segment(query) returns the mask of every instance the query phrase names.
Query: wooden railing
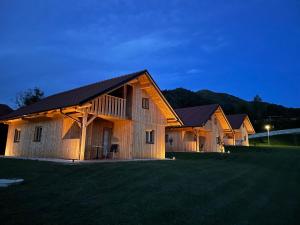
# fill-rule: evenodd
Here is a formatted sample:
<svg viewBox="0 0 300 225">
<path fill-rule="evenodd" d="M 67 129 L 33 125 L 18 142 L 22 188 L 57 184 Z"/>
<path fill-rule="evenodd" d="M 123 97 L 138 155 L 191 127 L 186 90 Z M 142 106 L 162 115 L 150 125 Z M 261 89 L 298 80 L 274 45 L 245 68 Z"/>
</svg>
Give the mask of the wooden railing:
<svg viewBox="0 0 300 225">
<path fill-rule="evenodd" d="M 116 117 L 124 119 L 126 118 L 126 100 L 122 98 L 116 97 L 109 95 L 104 95 L 92 100 L 91 105 L 84 110 L 87 114 L 88 113 L 96 115 L 102 115 Z"/>
</svg>

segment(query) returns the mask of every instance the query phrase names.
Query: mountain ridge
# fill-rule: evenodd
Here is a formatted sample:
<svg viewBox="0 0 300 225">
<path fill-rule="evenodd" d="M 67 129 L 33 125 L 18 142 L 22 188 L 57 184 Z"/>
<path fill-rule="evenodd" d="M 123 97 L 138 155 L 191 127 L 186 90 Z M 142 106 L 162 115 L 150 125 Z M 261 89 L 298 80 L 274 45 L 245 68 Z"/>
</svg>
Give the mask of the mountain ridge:
<svg viewBox="0 0 300 225">
<path fill-rule="evenodd" d="M 244 113 L 248 114 L 257 132 L 258 131 L 264 131 L 264 125 L 268 123 L 272 125 L 274 130 L 285 129 L 296 128 L 300 127 L 300 108 L 291 108 L 276 104 L 260 101 L 248 101 L 230 94 L 226 93 L 220 93 L 205 89 L 197 91 L 193 91 L 183 88 L 176 88 L 162 91 L 164 95 L 171 105 L 175 108 L 191 107 L 192 106 L 212 104 L 220 104 L 227 115 L 228 114 L 235 114 Z"/>
</svg>

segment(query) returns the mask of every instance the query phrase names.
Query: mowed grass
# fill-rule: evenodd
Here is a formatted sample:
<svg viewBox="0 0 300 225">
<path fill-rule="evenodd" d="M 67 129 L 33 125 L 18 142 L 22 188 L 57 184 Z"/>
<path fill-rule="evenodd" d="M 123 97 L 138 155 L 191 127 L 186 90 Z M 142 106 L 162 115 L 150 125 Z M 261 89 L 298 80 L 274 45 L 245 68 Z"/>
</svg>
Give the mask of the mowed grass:
<svg viewBox="0 0 300 225">
<path fill-rule="evenodd" d="M 67 165 L 43 162 L 7 159 L 0 159 L 0 178 L 25 178 L 25 184 L 0 189 L 0 225 L 19 224 L 47 224 L 51 225 L 60 224 L 147 224 L 151 225 L 170 224 L 202 224 L 235 225 L 300 224 L 300 148 L 232 148 L 230 155 L 178 153 L 175 161 L 128 162 L 75 165 Z"/>
<path fill-rule="evenodd" d="M 270 136 L 270 142 L 272 146 L 298 146 L 300 149 L 300 133 L 296 133 L 294 134 L 288 134 L 280 135 Z M 262 137 L 264 138 L 259 138 L 251 139 L 249 140 L 251 145 L 262 146 L 267 146 L 268 144 L 268 138 L 266 137 Z"/>
</svg>

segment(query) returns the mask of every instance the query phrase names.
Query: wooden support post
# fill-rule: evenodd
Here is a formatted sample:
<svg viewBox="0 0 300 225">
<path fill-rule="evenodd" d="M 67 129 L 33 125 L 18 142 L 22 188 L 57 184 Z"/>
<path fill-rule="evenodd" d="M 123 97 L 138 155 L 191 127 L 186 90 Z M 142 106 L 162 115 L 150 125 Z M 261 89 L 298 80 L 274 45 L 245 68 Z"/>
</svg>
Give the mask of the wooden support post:
<svg viewBox="0 0 300 225">
<path fill-rule="evenodd" d="M 236 142 L 235 133 L 233 131 L 233 146 L 236 146 Z"/>
<path fill-rule="evenodd" d="M 196 152 L 199 152 L 200 151 L 199 142 L 199 130 L 195 128 L 193 129 L 195 136 L 196 134 Z"/>
<path fill-rule="evenodd" d="M 125 105 L 120 107 L 122 107 L 121 113 L 121 116 L 124 118 L 126 118 L 127 114 L 127 85 L 124 85 L 124 95 Z"/>
<path fill-rule="evenodd" d="M 84 160 L 85 153 L 86 137 L 87 122 L 88 114 L 86 113 L 85 112 L 82 118 L 81 133 L 80 151 L 79 159 L 82 160 Z"/>
<path fill-rule="evenodd" d="M 197 134 L 197 152 L 200 152 L 200 145 L 199 132 L 197 132 L 196 136 Z"/>
</svg>

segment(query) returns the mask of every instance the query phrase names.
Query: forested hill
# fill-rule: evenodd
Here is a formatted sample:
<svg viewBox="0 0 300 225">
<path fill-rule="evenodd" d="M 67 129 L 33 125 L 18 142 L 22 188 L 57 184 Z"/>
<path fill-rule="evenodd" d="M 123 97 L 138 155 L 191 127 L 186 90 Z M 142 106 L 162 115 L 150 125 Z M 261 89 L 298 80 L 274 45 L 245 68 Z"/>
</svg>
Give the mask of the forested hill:
<svg viewBox="0 0 300 225">
<path fill-rule="evenodd" d="M 248 114 L 257 132 L 262 131 L 265 124 L 269 123 L 274 126 L 275 130 L 283 129 L 296 128 L 300 128 L 300 108 L 288 108 L 280 105 L 272 104 L 266 102 L 260 101 L 247 101 L 229 94 L 223 93 L 218 93 L 207 90 L 202 90 L 194 92 L 183 88 L 178 88 L 171 90 L 164 90 L 163 93 L 171 105 L 175 108 L 187 107 L 194 106 L 210 104 L 220 104 L 224 110 L 226 114 L 231 114 L 244 113 Z"/>
</svg>

